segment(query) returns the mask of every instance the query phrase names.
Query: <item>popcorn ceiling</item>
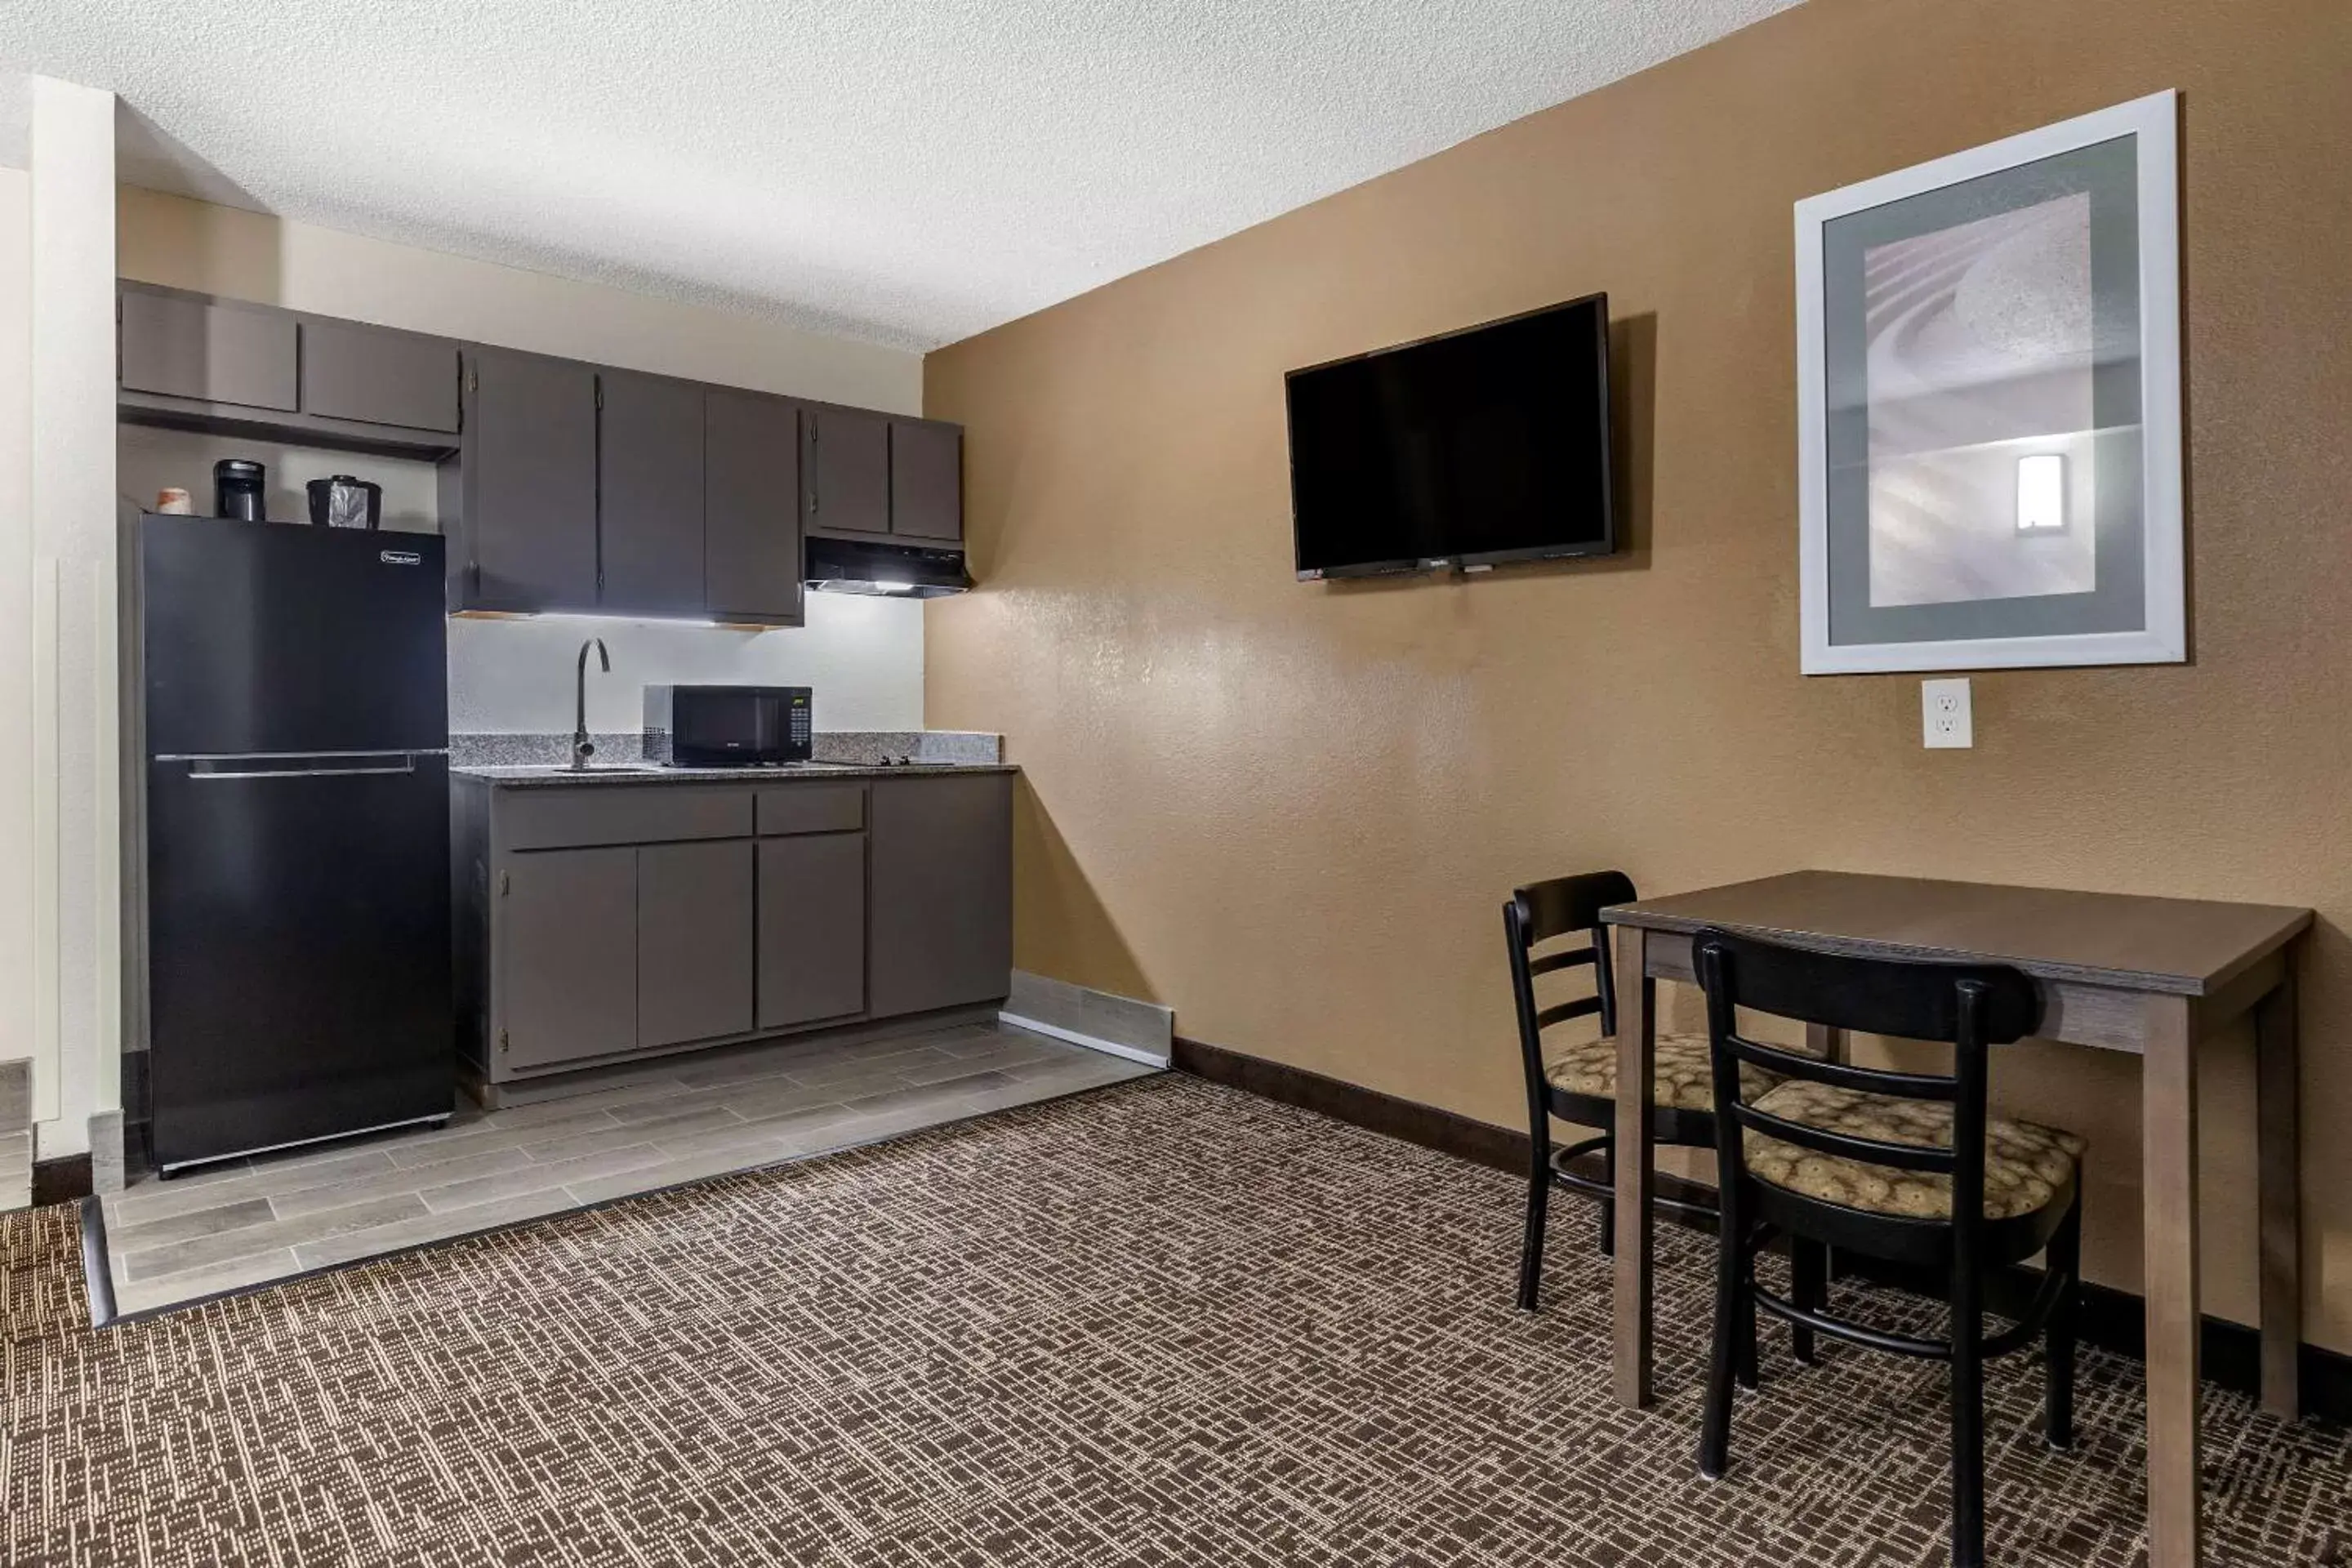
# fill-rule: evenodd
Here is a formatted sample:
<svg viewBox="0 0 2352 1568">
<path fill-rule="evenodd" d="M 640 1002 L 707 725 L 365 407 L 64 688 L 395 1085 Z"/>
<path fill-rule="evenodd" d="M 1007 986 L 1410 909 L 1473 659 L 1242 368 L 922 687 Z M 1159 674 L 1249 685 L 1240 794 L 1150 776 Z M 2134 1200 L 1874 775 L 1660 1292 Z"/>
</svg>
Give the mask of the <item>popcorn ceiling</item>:
<svg viewBox="0 0 2352 1568">
<path fill-rule="evenodd" d="M 28 0 L 0 8 L 0 163 L 25 163 L 25 70 L 114 89 L 126 104 L 125 178 L 345 231 L 739 310 L 906 348 L 930 348 L 1035 310 L 1669 58 L 1785 7 L 1791 0 L 876 0 L 823 6 L 798 0 L 362 4 L 357 0 Z"/>
</svg>

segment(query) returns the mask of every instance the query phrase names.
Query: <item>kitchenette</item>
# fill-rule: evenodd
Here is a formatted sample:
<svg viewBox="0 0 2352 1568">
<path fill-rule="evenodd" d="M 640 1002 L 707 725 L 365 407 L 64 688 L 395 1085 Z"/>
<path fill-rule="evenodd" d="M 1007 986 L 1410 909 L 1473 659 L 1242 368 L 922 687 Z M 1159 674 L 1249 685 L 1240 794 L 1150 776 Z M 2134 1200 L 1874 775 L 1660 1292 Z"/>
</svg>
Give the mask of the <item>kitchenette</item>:
<svg viewBox="0 0 2352 1568">
<path fill-rule="evenodd" d="M 126 1142 L 162 1175 L 608 1088 L 678 1055 L 992 1022 L 1011 984 L 1013 770 L 996 736 L 826 725 L 827 691 L 863 674 L 780 681 L 742 650 L 811 625 L 813 603 L 855 598 L 880 616 L 919 616 L 911 600 L 965 591 L 959 427 L 940 422 L 566 360 L 126 280 L 118 291 L 123 503 L 126 751 Z M 529 696 L 467 729 L 468 682 Z M 458 647 L 468 635 L 502 639 L 495 658 Z"/>
<path fill-rule="evenodd" d="M 850 761 L 864 737 L 840 736 L 833 757 L 814 759 L 808 689 L 649 688 L 643 759 L 600 761 L 583 731 L 574 757 L 554 763 L 457 763 L 452 769 L 452 881 L 457 894 L 456 994 L 462 1072 L 485 1104 L 499 1104 L 518 1085 L 668 1051 L 848 1024 L 992 1011 L 1007 993 L 1011 963 L 1012 771 L 986 756 L 943 762 L 882 749 Z M 940 737 L 988 752 L 995 737 Z"/>
</svg>

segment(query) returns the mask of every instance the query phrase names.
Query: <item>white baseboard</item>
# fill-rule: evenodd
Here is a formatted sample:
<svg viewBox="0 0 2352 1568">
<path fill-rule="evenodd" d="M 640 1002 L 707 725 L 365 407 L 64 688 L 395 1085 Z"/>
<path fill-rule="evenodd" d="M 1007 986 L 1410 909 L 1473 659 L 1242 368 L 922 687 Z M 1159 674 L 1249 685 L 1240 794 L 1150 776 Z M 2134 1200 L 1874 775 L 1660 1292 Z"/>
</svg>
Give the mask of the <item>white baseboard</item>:
<svg viewBox="0 0 2352 1568">
<path fill-rule="evenodd" d="M 1163 1067 L 1172 1058 L 1173 1014 L 1171 1008 L 1015 969 L 999 1016 L 1004 1023 L 1127 1059 Z"/>
<path fill-rule="evenodd" d="M 999 1022 L 1007 1026 L 1039 1034 L 1087 1048 L 1140 1063 L 1163 1068 L 1170 1064 L 1169 1056 L 1153 1054 L 1142 1048 L 1114 1042 L 1007 1012 L 999 1014 Z"/>
</svg>

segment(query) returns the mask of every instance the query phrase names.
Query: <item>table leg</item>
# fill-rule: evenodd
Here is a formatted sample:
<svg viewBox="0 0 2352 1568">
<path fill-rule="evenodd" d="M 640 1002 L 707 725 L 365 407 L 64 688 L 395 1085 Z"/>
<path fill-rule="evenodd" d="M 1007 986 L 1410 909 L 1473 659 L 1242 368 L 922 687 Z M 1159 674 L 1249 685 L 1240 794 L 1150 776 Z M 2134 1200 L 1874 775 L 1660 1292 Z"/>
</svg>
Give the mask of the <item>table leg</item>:
<svg viewBox="0 0 2352 1568">
<path fill-rule="evenodd" d="M 1647 932 L 1638 927 L 1614 927 L 1617 1011 L 1617 1054 L 1614 1195 L 1616 1212 L 1614 1268 L 1614 1388 L 1620 1402 L 1640 1409 L 1652 1403 L 1653 1238 L 1652 1198 L 1654 1177 L 1653 1094 L 1654 1054 L 1654 982 L 1646 975 Z"/>
<path fill-rule="evenodd" d="M 2293 1421 L 2300 1416 L 2299 1359 L 2302 1328 L 2301 1277 L 2298 1002 L 2295 969 L 2298 952 L 2291 946 L 2283 981 L 2256 1006 L 2261 1363 L 2262 1399 L 2264 1409 Z"/>
<path fill-rule="evenodd" d="M 2147 1488 L 2149 1516 L 2149 1568 L 2194 1568 L 2200 1560 L 2200 1330 L 2197 1194 L 2196 1017 L 2192 999 L 2172 995 L 2148 996 L 2143 1074 L 2143 1163 L 2147 1412 Z"/>
</svg>

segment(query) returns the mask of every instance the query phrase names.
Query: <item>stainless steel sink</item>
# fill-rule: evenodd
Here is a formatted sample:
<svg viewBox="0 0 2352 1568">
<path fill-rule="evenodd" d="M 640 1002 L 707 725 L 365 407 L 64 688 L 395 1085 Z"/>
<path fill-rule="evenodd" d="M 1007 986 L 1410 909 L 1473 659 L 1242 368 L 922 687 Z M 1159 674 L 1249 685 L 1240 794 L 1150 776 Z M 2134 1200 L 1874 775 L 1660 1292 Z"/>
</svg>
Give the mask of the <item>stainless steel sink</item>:
<svg viewBox="0 0 2352 1568">
<path fill-rule="evenodd" d="M 708 768 L 677 768 L 646 761 L 596 761 L 580 768 L 568 763 L 516 764 L 486 764 L 478 766 L 471 771 L 508 778 L 553 778 L 611 775 L 677 775 L 749 781 L 836 769 L 862 769 L 868 764 L 810 760 L 789 763 L 722 769 Z"/>
<path fill-rule="evenodd" d="M 659 764 L 644 762 L 600 762 L 579 767 L 567 763 L 556 764 L 494 764 L 480 767 L 475 771 L 509 777 L 551 777 L 582 775 L 658 773 L 667 771 Z"/>
</svg>

